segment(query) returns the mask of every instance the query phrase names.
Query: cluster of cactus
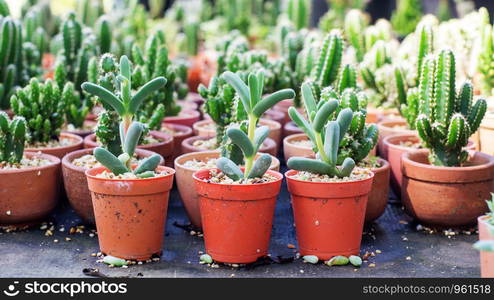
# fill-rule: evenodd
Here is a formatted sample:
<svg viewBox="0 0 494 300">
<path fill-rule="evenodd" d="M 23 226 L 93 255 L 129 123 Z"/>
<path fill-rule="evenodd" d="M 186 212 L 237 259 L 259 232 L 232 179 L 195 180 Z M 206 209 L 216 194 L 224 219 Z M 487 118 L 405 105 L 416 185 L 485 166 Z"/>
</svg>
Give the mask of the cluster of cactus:
<svg viewBox="0 0 494 300">
<path fill-rule="evenodd" d="M 482 94 L 491 96 L 494 95 L 494 32 L 493 27 L 488 20 L 489 20 L 489 16 L 487 11 L 484 7 L 480 11 L 487 16 L 484 18 L 488 21 L 483 24 L 481 40 L 481 49 L 479 53 L 478 64 L 478 70 L 481 76 L 481 90 Z"/>
<path fill-rule="evenodd" d="M 468 154 L 463 148 L 467 145 L 469 137 L 477 130 L 485 114 L 487 106 L 485 99 L 479 99 L 473 105 L 473 85 L 465 81 L 457 95 L 455 85 L 455 57 L 451 50 L 443 50 L 436 56 L 428 56 L 423 63 L 418 93 L 418 108 L 419 114 L 416 120 L 416 126 L 419 136 L 426 147 L 430 149 L 429 161 L 433 164 L 439 166 L 460 166 L 468 159 Z"/>
<path fill-rule="evenodd" d="M 185 36 L 186 44 L 186 53 L 190 56 L 195 56 L 198 54 L 199 50 L 199 24 L 200 23 L 191 21 L 185 24 L 184 23 L 184 28 L 183 28 Z"/>
<path fill-rule="evenodd" d="M 209 115 L 216 125 L 216 145 L 218 148 L 221 144 L 225 135 L 226 128 L 233 122 L 233 110 L 235 99 L 235 92 L 232 87 L 225 82 L 221 77 L 215 76 L 211 79 L 208 88 L 201 84 L 199 86 L 198 91 L 202 98 L 205 99 L 204 111 Z"/>
<path fill-rule="evenodd" d="M 299 30 L 303 28 L 307 28 L 309 26 L 309 22 L 311 13 L 311 0 L 289 0 L 287 6 L 287 14 L 289 19 L 295 27 Z"/>
<path fill-rule="evenodd" d="M 18 163 L 22 160 L 27 133 L 27 123 L 23 117 L 16 117 L 11 121 L 6 113 L 0 111 L 0 163 L 7 163 L 14 164 Z"/>
<path fill-rule="evenodd" d="M 233 69 L 236 64 L 238 64 L 238 55 L 247 52 L 249 49 L 249 44 L 246 38 L 237 31 L 232 31 L 223 38 L 219 40 L 215 47 L 217 52 L 217 75 L 221 75 L 224 71 Z"/>
<path fill-rule="evenodd" d="M 264 74 L 262 70 L 250 73 L 247 80 L 248 85 L 236 74 L 228 71 L 222 74 L 222 78 L 234 89 L 248 118 L 245 132 L 242 126 L 239 128 L 228 128 L 226 134 L 234 145 L 241 149 L 245 163 L 245 168 L 243 173 L 239 166 L 243 162 L 238 160 L 235 161 L 224 156 L 218 160 L 217 165 L 220 170 L 226 175 L 233 180 L 262 177 L 269 167 L 271 163 L 271 156 L 267 154 L 263 154 L 254 162 L 256 154 L 269 134 L 269 129 L 266 125 L 256 129 L 258 121 L 265 111 L 272 107 L 281 100 L 293 98 L 295 93 L 290 89 L 286 89 L 275 92 L 270 95 L 263 98 Z"/>
<path fill-rule="evenodd" d="M 422 6 L 420 0 L 401 0 L 397 2 L 397 9 L 393 14 L 391 18 L 391 22 L 393 26 L 395 31 L 402 36 L 405 36 L 409 34 L 414 31 L 422 16 Z"/>
<path fill-rule="evenodd" d="M 56 83 L 49 79 L 44 83 L 40 83 L 37 78 L 32 78 L 29 84 L 23 88 L 18 89 L 11 98 L 11 107 L 16 116 L 25 117 L 30 134 L 28 142 L 32 144 L 37 143 L 46 143 L 52 140 L 58 140 L 61 128 L 64 123 L 64 116 L 66 104 L 61 92 Z"/>
<path fill-rule="evenodd" d="M 138 122 L 132 122 L 128 128 L 120 131 L 120 136 L 122 147 L 120 155 L 116 156 L 107 149 L 100 147 L 94 149 L 93 153 L 97 161 L 99 162 L 115 175 L 119 175 L 131 172 L 136 175 L 137 178 L 149 178 L 155 176 L 155 170 L 159 165 L 161 158 L 159 154 L 154 154 L 142 160 L 135 169 L 132 169 L 131 163 L 139 140 L 144 131 L 144 125 Z M 123 123 L 121 127 L 125 126 Z"/>
<path fill-rule="evenodd" d="M 119 65 L 119 73 L 116 78 L 99 85 L 91 82 L 86 82 L 82 84 L 83 90 L 92 95 L 97 96 L 100 101 L 108 108 L 116 112 L 121 117 L 120 127 L 120 131 L 126 133 L 131 125 L 135 116 L 138 112 L 143 101 L 160 89 L 166 84 L 167 80 L 163 77 L 157 77 L 144 84 L 133 95 L 132 90 L 132 69 L 131 64 L 126 56 L 122 56 Z M 115 67 L 115 63 L 107 55 L 102 63 L 103 68 L 110 72 Z M 149 128 L 142 128 L 145 132 Z M 125 134 L 120 134 L 121 137 Z"/>
<path fill-rule="evenodd" d="M 25 24 L 27 19 L 35 18 L 33 20 L 37 27 L 42 27 L 45 33 L 50 37 L 51 37 L 57 34 L 60 28 L 61 18 L 53 14 L 51 9 L 50 2 L 46 1 L 31 0 L 25 2 L 21 9 L 21 15 L 24 21 L 22 22 Z"/>
</svg>

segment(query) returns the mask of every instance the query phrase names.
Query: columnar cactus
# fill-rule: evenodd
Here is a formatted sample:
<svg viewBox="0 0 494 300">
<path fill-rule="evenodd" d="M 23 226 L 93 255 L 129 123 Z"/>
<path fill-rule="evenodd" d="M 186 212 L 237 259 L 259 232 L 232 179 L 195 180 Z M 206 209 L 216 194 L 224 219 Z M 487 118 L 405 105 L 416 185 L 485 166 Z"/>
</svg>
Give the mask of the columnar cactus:
<svg viewBox="0 0 494 300">
<path fill-rule="evenodd" d="M 98 49 L 100 54 L 110 53 L 112 46 L 112 29 L 109 20 L 104 16 L 103 16 L 98 19 L 95 33 L 96 33 Z"/>
<path fill-rule="evenodd" d="M 220 14 L 224 19 L 227 31 L 235 30 L 239 30 L 243 34 L 247 36 L 250 27 L 252 15 L 252 0 L 220 0 L 216 2 L 216 6 Z"/>
<path fill-rule="evenodd" d="M 415 28 L 422 16 L 422 6 L 420 0 L 401 0 L 397 2 L 397 7 L 396 11 L 392 14 L 391 21 L 394 28 L 396 32 L 402 36 L 405 36 L 414 31 Z"/>
<path fill-rule="evenodd" d="M 345 17 L 345 22 L 344 26 L 345 36 L 346 39 L 353 48 L 355 52 L 355 56 L 358 62 L 360 62 L 364 59 L 365 49 L 365 41 L 364 34 L 366 27 L 366 20 L 364 14 L 359 10 L 354 9 L 349 11 Z"/>
<path fill-rule="evenodd" d="M 186 44 L 187 54 L 190 56 L 195 56 L 198 54 L 199 50 L 199 23 L 197 22 L 189 22 L 184 25 L 184 31 L 186 39 Z"/>
<path fill-rule="evenodd" d="M 311 11 L 311 0 L 289 0 L 288 2 L 287 11 L 288 17 L 295 27 L 299 30 L 303 28 L 307 28 L 309 26 L 309 22 Z"/>
<path fill-rule="evenodd" d="M 79 21 L 88 26 L 91 26 L 96 23 L 97 19 L 104 14 L 103 4 L 103 0 L 77 0 L 77 7 L 78 17 Z"/>
<path fill-rule="evenodd" d="M 420 113 L 416 121 L 416 126 L 419 136 L 427 148 L 431 151 L 429 159 L 432 164 L 439 166 L 460 166 L 468 159 L 468 154 L 463 148 L 468 144 L 468 139 L 478 128 L 485 114 L 487 105 L 485 100 L 479 99 L 472 106 L 473 88 L 471 83 L 467 82 L 463 84 L 458 94 L 456 94 L 455 83 L 455 57 L 451 50 L 444 50 L 434 57 L 429 57 L 424 61 L 418 90 L 419 100 L 418 109 Z"/>
<path fill-rule="evenodd" d="M 23 157 L 23 152 L 27 134 L 27 125 L 25 119 L 22 117 L 15 117 L 11 122 L 8 116 L 5 112 L 0 112 L 0 163 L 6 163 L 15 164 L 20 162 Z"/>
<path fill-rule="evenodd" d="M 134 170 L 132 170 L 131 163 L 134 153 L 142 134 L 144 131 L 144 125 L 138 122 L 132 122 L 128 129 L 120 131 L 120 138 L 122 142 L 122 153 L 118 157 L 106 149 L 101 147 L 98 147 L 94 149 L 93 153 L 97 161 L 110 170 L 113 174 L 118 175 L 131 172 L 139 178 L 147 178 L 156 176 L 154 171 L 159 164 L 161 159 L 160 155 L 154 154 L 142 160 Z M 126 126 L 122 124 L 121 127 Z"/>
<path fill-rule="evenodd" d="M 63 99 L 61 100 L 65 103 L 66 107 L 65 117 L 68 124 L 72 124 L 76 128 L 82 128 L 86 117 L 92 108 L 94 103 L 88 98 L 82 98 L 79 93 L 75 88 L 72 82 L 66 82 L 63 88 L 61 96 Z"/>
<path fill-rule="evenodd" d="M 481 49 L 479 53 L 478 70 L 481 76 L 481 90 L 482 94 L 491 96 L 494 95 L 494 33 L 493 26 L 488 22 L 485 24 L 483 24 L 481 40 Z M 488 13 L 486 9 L 482 8 L 483 13 L 486 15 L 488 21 Z"/>
<path fill-rule="evenodd" d="M 328 34 L 323 42 L 318 58 L 317 64 L 313 70 L 312 76 L 314 80 L 321 88 L 329 86 L 336 80 L 338 75 L 342 60 L 343 48 L 343 40 L 340 34 L 336 31 L 331 32 L 333 33 Z"/>
<path fill-rule="evenodd" d="M 52 140 L 58 140 L 61 128 L 64 122 L 65 104 L 59 88 L 52 80 L 47 80 L 44 84 L 39 82 L 37 78 L 32 78 L 30 82 L 26 87 L 17 90 L 11 98 L 11 105 L 13 112 L 18 116 L 23 116 L 26 120 L 30 134 L 28 142 L 32 144 L 39 143 L 46 143 Z"/>
</svg>

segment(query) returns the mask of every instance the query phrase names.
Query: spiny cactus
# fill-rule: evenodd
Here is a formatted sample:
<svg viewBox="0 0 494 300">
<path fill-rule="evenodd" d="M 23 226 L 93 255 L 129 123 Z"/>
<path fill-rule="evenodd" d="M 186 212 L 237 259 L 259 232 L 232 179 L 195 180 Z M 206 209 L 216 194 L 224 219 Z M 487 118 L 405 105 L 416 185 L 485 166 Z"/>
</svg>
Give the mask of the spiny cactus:
<svg viewBox="0 0 494 300">
<path fill-rule="evenodd" d="M 331 117 L 337 111 L 339 104 L 336 99 L 331 99 L 327 101 L 319 101 L 317 105 L 309 85 L 305 84 L 302 87 L 302 96 L 308 119 L 305 119 L 295 108 L 291 107 L 289 111 L 290 118 L 304 131 L 312 142 L 317 155 L 318 159 L 313 159 L 297 157 L 293 157 L 288 160 L 287 165 L 290 169 L 324 175 L 335 176 L 342 178 L 350 175 L 355 167 L 355 161 L 350 157 L 346 157 L 340 167 L 338 167 L 338 160 L 340 145 L 345 137 L 352 124 L 353 113 L 351 109 L 347 108 L 340 110 L 337 114 L 336 121 L 328 121 Z"/>
<path fill-rule="evenodd" d="M 298 30 L 309 27 L 309 22 L 311 11 L 311 0 L 288 0 L 287 13 L 288 17 Z"/>
<path fill-rule="evenodd" d="M 65 115 L 67 124 L 72 124 L 75 128 L 82 128 L 86 117 L 92 108 L 94 103 L 88 98 L 82 98 L 77 90 L 76 91 L 72 82 L 68 82 L 64 85 L 61 96 L 63 102 L 66 106 L 66 111 Z"/>
<path fill-rule="evenodd" d="M 216 125 L 216 147 L 220 146 L 225 135 L 226 128 L 233 122 L 233 111 L 235 92 L 232 87 L 225 82 L 221 77 L 214 76 L 211 80 L 208 87 L 201 84 L 199 86 L 198 91 L 202 98 L 206 100 L 204 107 L 205 112 L 209 115 Z"/>
<path fill-rule="evenodd" d="M 98 19 L 96 26 L 96 30 L 95 33 L 96 33 L 98 49 L 100 54 L 110 53 L 112 46 L 112 29 L 109 21 L 106 16 L 103 16 Z"/>
<path fill-rule="evenodd" d="M 199 50 L 199 23 L 197 22 L 189 22 L 184 25 L 184 31 L 186 39 L 186 44 L 187 54 L 190 56 L 195 56 L 198 54 Z"/>
<path fill-rule="evenodd" d="M 250 28 L 252 15 L 252 0 L 218 0 L 216 3 L 216 7 L 219 13 L 224 19 L 227 31 L 238 30 L 243 34 L 247 36 Z"/>
<path fill-rule="evenodd" d="M 431 151 L 429 159 L 432 164 L 439 166 L 460 166 L 468 159 L 468 154 L 463 148 L 468 144 L 468 139 L 478 128 L 485 114 L 487 106 L 486 101 L 480 98 L 472 105 L 473 93 L 473 87 L 471 83 L 467 82 L 463 84 L 458 94 L 456 94 L 455 83 L 455 57 L 451 50 L 444 50 L 434 57 L 428 57 L 424 62 L 418 91 L 419 99 L 418 109 L 420 113 L 416 121 L 416 126 L 419 136 L 427 148 Z"/>
<path fill-rule="evenodd" d="M 11 121 L 6 113 L 0 111 L 0 163 L 6 163 L 15 164 L 20 162 L 23 157 L 24 147 L 26 139 L 27 133 L 27 125 L 25 119 L 17 116 Z"/>
<path fill-rule="evenodd" d="M 64 100 L 61 96 L 61 92 L 57 85 L 52 80 L 48 80 L 44 83 L 40 83 L 37 78 L 32 78 L 30 82 L 26 87 L 17 90 L 11 98 L 11 105 L 13 112 L 18 116 L 23 116 L 26 120 L 30 134 L 29 143 L 33 144 L 38 143 L 45 143 L 54 140 L 58 140 L 61 128 L 64 122 L 65 105 Z"/>
<path fill-rule="evenodd" d="M 97 19 L 104 14 L 103 4 L 103 0 L 78 0 L 77 3 L 78 20 L 87 26 L 91 26 L 96 23 Z"/>
<path fill-rule="evenodd" d="M 37 12 L 33 11 L 29 11 L 26 15 L 23 20 L 24 28 L 25 30 L 23 36 L 24 42 L 28 42 L 35 46 L 37 51 L 37 58 L 36 65 L 41 66 L 42 55 L 46 52 L 48 52 L 49 44 L 49 38 L 43 27 L 43 24 L 39 23 L 42 21 L 40 17 L 36 16 Z"/>
<path fill-rule="evenodd" d="M 286 89 L 275 92 L 268 96 L 263 98 L 264 75 L 263 71 L 254 72 L 250 73 L 247 80 L 248 86 L 237 74 L 228 71 L 222 74 L 222 78 L 234 89 L 240 101 L 244 111 L 247 116 L 247 133 L 238 128 L 228 128 L 227 135 L 234 144 L 241 149 L 245 160 L 245 169 L 244 176 L 237 165 L 230 159 L 225 157 L 218 162 L 218 168 L 222 170 L 226 175 L 235 180 L 242 178 L 262 177 L 265 172 L 269 167 L 271 162 L 271 157 L 268 155 L 263 155 L 254 164 L 254 159 L 258 150 L 269 133 L 269 127 L 264 127 L 256 128 L 258 121 L 263 114 L 277 103 L 285 99 L 292 99 L 295 95 L 294 91 L 290 89 Z"/>
<path fill-rule="evenodd" d="M 490 96 L 494 95 L 494 33 L 493 26 L 488 22 L 485 24 L 483 24 L 481 40 L 481 50 L 479 51 L 478 64 L 478 70 L 481 76 L 481 90 L 482 94 Z M 488 13 L 486 9 L 482 8 L 481 10 L 486 16 L 488 21 Z"/>
<path fill-rule="evenodd" d="M 333 31 L 332 33 L 328 34 L 323 42 L 321 49 L 319 54 L 317 63 L 314 69 L 313 77 L 315 81 L 321 88 L 329 86 L 337 79 L 338 74 L 341 64 L 342 60 L 343 48 L 343 40 L 341 36 L 337 31 Z"/>
<path fill-rule="evenodd" d="M 134 170 L 132 170 L 131 163 L 131 159 L 133 156 L 139 140 L 144 130 L 144 125 L 138 122 L 132 122 L 127 130 L 120 130 L 120 138 L 122 142 L 122 153 L 118 157 L 104 148 L 98 147 L 94 149 L 93 153 L 97 161 L 110 170 L 113 174 L 118 175 L 131 172 L 135 174 L 139 178 L 147 178 L 156 176 L 154 171 L 159 164 L 161 159 L 160 155 L 154 154 L 142 160 Z M 121 128 L 126 125 L 121 124 Z"/>
<path fill-rule="evenodd" d="M 397 2 L 397 7 L 396 11 L 392 15 L 391 22 L 396 32 L 402 36 L 405 36 L 414 31 L 416 26 L 420 20 L 422 16 L 422 6 L 420 0 L 401 0 Z"/>
<path fill-rule="evenodd" d="M 361 11 L 353 9 L 349 11 L 345 17 L 345 25 L 344 23 L 345 37 L 346 39 L 353 48 L 355 52 L 355 56 L 358 62 L 360 62 L 363 60 L 365 52 L 365 43 L 364 32 L 366 28 L 366 21 L 365 17 Z"/>
</svg>

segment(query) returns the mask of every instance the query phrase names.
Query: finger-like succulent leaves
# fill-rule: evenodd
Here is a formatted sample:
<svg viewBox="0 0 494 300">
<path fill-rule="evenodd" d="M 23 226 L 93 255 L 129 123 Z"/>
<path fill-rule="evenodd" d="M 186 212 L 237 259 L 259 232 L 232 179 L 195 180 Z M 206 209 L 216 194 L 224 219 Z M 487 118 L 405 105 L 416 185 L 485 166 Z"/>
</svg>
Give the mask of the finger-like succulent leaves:
<svg viewBox="0 0 494 300">
<path fill-rule="evenodd" d="M 100 147 L 98 147 L 94 149 L 93 153 L 97 161 L 99 162 L 114 174 L 117 175 L 123 174 L 129 172 L 129 170 L 125 164 L 114 155 L 112 153 L 105 149 Z"/>
<path fill-rule="evenodd" d="M 243 178 L 245 176 L 244 175 L 241 169 L 234 162 L 229 159 L 225 157 L 222 157 L 217 160 L 217 167 L 227 176 L 231 179 L 235 181 L 237 181 Z"/>
<path fill-rule="evenodd" d="M 262 178 L 262 176 L 266 173 L 270 166 L 271 165 L 272 159 L 271 155 L 267 154 L 262 154 L 254 163 L 254 164 L 250 172 L 247 176 L 247 178 Z"/>
<path fill-rule="evenodd" d="M 154 154 L 142 160 L 139 164 L 134 170 L 133 172 L 134 174 L 138 174 L 149 173 L 150 172 L 154 174 L 154 170 L 157 168 L 161 160 L 161 156 L 158 154 Z M 154 177 L 154 175 L 152 176 L 147 176 L 150 177 Z"/>
<path fill-rule="evenodd" d="M 143 131 L 143 126 L 141 123 L 137 122 L 133 122 L 129 127 L 127 131 L 126 135 L 124 135 L 124 140 L 122 141 L 123 149 L 124 153 L 126 153 L 131 157 L 132 157 L 138 144 L 140 138 Z"/>
<path fill-rule="evenodd" d="M 229 128 L 227 131 L 227 136 L 231 139 L 233 143 L 239 147 L 247 158 L 251 157 L 255 154 L 255 150 L 254 146 L 247 135 L 241 130 L 237 128 Z"/>
<path fill-rule="evenodd" d="M 269 127 L 267 126 L 261 126 L 256 129 L 255 134 L 254 140 L 255 152 L 256 152 L 262 147 L 263 143 L 268 136 L 269 134 Z"/>
</svg>

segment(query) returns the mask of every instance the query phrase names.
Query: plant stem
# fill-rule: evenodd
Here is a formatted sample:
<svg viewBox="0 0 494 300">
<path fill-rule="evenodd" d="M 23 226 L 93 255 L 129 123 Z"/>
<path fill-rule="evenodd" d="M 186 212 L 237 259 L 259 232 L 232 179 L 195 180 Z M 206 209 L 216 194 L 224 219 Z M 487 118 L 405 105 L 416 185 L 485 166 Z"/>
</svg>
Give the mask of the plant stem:
<svg viewBox="0 0 494 300">
<path fill-rule="evenodd" d="M 255 131 L 257 123 L 257 119 L 254 115 L 249 115 L 248 120 L 248 138 L 254 145 Z M 252 157 L 245 157 L 245 169 L 244 174 L 248 175 L 250 172 L 253 166 L 255 156 L 255 152 Z"/>
<path fill-rule="evenodd" d="M 132 123 L 133 116 L 131 115 L 125 115 L 121 118 L 123 119 L 124 129 L 124 133 L 126 137 L 128 129 Z"/>
<path fill-rule="evenodd" d="M 316 146 L 318 150 L 318 152 L 321 158 L 324 162 L 328 162 L 328 157 L 327 157 L 325 152 L 324 151 L 324 147 L 321 134 L 320 133 L 316 133 L 315 136 L 316 142 Z"/>
</svg>

